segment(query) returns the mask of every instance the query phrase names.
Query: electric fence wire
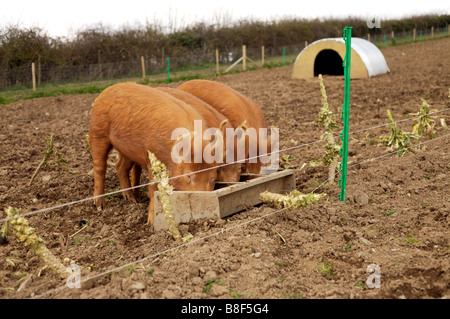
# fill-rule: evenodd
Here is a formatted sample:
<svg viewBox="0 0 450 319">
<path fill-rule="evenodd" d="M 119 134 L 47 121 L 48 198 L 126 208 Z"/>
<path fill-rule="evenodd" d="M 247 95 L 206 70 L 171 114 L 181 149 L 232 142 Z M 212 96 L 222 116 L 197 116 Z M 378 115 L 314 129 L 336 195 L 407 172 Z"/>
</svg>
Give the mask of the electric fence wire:
<svg viewBox="0 0 450 319">
<path fill-rule="evenodd" d="M 205 240 L 214 237 L 259 220 L 261 220 L 276 214 L 290 209 L 290 207 L 285 207 L 266 214 L 227 228 L 223 228 L 219 231 L 190 241 L 154 254 L 152 254 L 137 260 L 91 276 L 80 280 L 79 284 L 107 275 L 113 272 L 119 271 L 124 268 L 138 264 L 150 259 L 155 258 L 161 255 L 166 254 L 179 249 Z M 386 153 L 348 166 L 348 168 L 354 167 L 386 157 L 397 153 L 397 150 L 392 152 Z M 67 284 L 57 288 L 49 290 L 41 294 L 31 297 L 35 299 L 41 298 L 64 289 L 69 288 Z M 404 148 L 404 150 L 415 148 L 421 145 L 435 141 L 446 137 L 450 137 L 450 133 L 445 135 Z M 331 179 L 336 177 L 339 173 L 339 172 L 332 177 L 330 177 L 312 190 L 309 194 L 313 193 L 327 183 Z"/>
<path fill-rule="evenodd" d="M 0 219 L 0 223 L 21 217 L 31 216 L 37 214 L 54 210 L 70 206 L 99 198 L 108 196 L 143 187 L 157 184 L 160 180 L 154 180 L 154 181 L 123 189 L 118 190 L 95 196 L 85 198 L 61 204 L 50 207 L 28 212 L 17 215 L 13 217 L 8 217 Z M 169 180 L 202 172 L 222 167 L 229 165 L 243 162 L 246 160 L 251 160 L 260 157 L 288 151 L 297 149 L 319 143 L 325 142 L 323 139 L 318 140 L 294 146 L 268 153 L 247 158 L 243 160 L 231 162 L 208 168 L 176 176 L 170 177 Z M 375 129 L 403 122 L 425 116 L 447 111 L 450 110 L 450 108 L 448 108 L 432 112 L 426 115 L 412 117 L 396 121 L 392 123 L 387 123 L 355 131 L 348 133 L 351 135 Z M 337 139 L 340 135 L 332 137 Z"/>
</svg>

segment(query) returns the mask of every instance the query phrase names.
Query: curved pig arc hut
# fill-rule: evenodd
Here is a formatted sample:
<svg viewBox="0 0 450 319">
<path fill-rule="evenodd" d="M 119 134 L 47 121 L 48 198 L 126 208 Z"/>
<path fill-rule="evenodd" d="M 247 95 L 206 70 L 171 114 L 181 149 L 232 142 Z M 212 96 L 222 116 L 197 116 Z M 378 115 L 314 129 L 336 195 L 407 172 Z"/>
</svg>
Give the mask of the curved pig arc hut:
<svg viewBox="0 0 450 319">
<path fill-rule="evenodd" d="M 341 38 L 326 38 L 314 42 L 303 49 L 297 57 L 293 68 L 292 77 L 302 79 L 312 78 L 320 74 L 337 75 L 343 75 L 344 70 L 342 64 L 345 54 L 345 41 Z M 352 79 L 361 78 L 366 78 L 390 72 L 383 54 L 376 46 L 369 41 L 359 38 L 351 38 L 351 72 L 350 76 Z"/>
</svg>

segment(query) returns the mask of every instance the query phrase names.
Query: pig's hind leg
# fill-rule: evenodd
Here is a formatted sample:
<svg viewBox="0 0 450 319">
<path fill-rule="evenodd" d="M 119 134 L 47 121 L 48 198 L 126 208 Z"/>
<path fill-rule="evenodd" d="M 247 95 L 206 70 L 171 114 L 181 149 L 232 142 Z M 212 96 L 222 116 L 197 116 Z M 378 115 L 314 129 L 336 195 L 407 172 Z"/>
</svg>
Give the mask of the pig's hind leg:
<svg viewBox="0 0 450 319">
<path fill-rule="evenodd" d="M 121 190 L 122 189 L 127 189 L 121 193 L 123 194 L 123 195 L 125 199 L 133 202 L 137 202 L 136 198 L 133 192 L 129 188 L 131 187 L 130 180 L 130 174 L 129 176 L 130 171 L 133 166 L 134 163 L 129 159 L 119 152 L 119 159 L 116 164 L 116 170 L 120 183 Z"/>
<path fill-rule="evenodd" d="M 105 177 L 107 166 L 107 158 L 112 146 L 109 139 L 105 137 L 100 138 L 96 137 L 91 132 L 90 137 L 90 144 L 91 152 L 93 160 L 94 172 L 94 196 L 99 196 L 104 194 L 104 189 Z M 97 207 L 97 210 L 102 210 L 105 206 L 105 196 L 94 198 L 94 202 Z"/>
<path fill-rule="evenodd" d="M 142 167 L 136 163 L 135 162 L 131 170 L 131 186 L 134 187 L 140 185 L 140 178 L 142 170 Z M 131 191 L 133 191 L 135 198 L 139 200 L 140 198 L 140 188 L 135 188 Z"/>
</svg>

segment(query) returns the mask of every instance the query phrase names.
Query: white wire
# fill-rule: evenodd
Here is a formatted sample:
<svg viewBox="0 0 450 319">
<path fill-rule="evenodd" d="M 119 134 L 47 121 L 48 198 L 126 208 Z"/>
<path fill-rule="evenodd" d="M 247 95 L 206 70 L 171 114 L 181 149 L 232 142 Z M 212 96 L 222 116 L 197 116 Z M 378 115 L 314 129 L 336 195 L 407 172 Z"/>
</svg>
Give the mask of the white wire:
<svg viewBox="0 0 450 319">
<path fill-rule="evenodd" d="M 115 191 L 95 196 L 85 198 L 73 201 L 58 205 L 17 215 L 13 217 L 8 217 L 0 219 L 0 223 L 21 217 L 31 216 L 36 214 L 54 210 L 77 204 L 84 202 L 111 195 L 151 185 L 157 184 L 160 181 L 158 180 L 151 182 Z M 265 154 L 255 156 L 244 159 L 249 160 L 255 159 L 260 157 L 292 150 L 300 148 L 322 142 L 325 140 L 315 140 L 317 141 L 310 142 Z M 245 160 L 241 160 L 228 163 L 226 163 L 216 166 L 184 174 L 168 178 L 169 180 L 202 172 L 234 164 L 243 162 Z M 384 124 L 368 128 L 348 133 L 351 135 L 362 132 L 386 126 L 393 124 L 391 123 Z M 400 120 L 392 123 L 398 123 L 417 118 L 419 117 L 410 117 L 410 118 Z M 450 108 L 446 108 L 438 111 L 429 113 L 429 115 L 450 110 Z M 333 138 L 338 138 L 341 136 L 338 135 Z"/>
</svg>

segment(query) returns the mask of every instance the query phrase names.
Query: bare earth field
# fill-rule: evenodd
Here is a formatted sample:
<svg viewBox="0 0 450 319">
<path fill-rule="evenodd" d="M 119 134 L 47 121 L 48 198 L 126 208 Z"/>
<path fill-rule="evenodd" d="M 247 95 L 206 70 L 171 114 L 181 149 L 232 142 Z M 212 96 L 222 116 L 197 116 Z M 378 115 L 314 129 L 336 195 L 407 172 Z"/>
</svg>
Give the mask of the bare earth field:
<svg viewBox="0 0 450 319">
<path fill-rule="evenodd" d="M 67 257 L 81 267 L 81 279 L 94 278 L 83 283 L 80 289 L 65 288 L 66 282 L 44 267 L 44 263 L 11 235 L 7 237 L 8 243 L 0 246 L 0 298 L 188 298 L 255 298 L 280 299 L 305 298 L 450 298 L 450 136 L 438 122 L 443 117 L 450 125 L 450 110 L 436 114 L 436 140 L 423 136 L 424 146 L 399 158 L 394 154 L 368 161 L 385 153 L 386 147 L 374 142 L 378 135 L 390 133 L 387 126 L 350 135 L 347 203 L 338 201 L 338 184 L 321 186 L 315 192 L 328 194 L 327 199 L 303 209 L 279 212 L 266 205 L 250 208 L 225 220 L 202 220 L 179 226 L 183 236 L 190 232 L 195 238 L 181 247 L 164 231 L 152 232 L 146 224 L 148 199 L 136 204 L 125 201 L 120 194 L 108 196 L 106 210 L 97 213 L 92 200 L 27 217 L 47 246 L 62 261 Z M 92 162 L 83 137 L 89 130 L 89 111 L 97 94 L 34 99 L 1 106 L 0 131 L 0 208 L 12 206 L 28 212 L 93 196 Z M 351 80 L 350 132 L 388 123 L 386 108 L 392 109 L 395 120 L 410 118 L 410 112 L 417 112 L 423 97 L 434 108 L 442 110 L 450 107 L 449 89 L 450 85 L 450 38 L 382 49 L 392 73 L 374 78 Z M 295 80 L 290 78 L 292 67 L 265 69 L 216 78 L 260 103 L 270 125 L 280 128 L 280 149 L 319 140 L 323 131 L 316 122 L 321 101 L 318 80 Z M 304 193 L 310 192 L 327 180 L 327 167 L 309 167 L 309 162 L 321 158 L 324 144 L 316 143 L 281 153 L 294 156 L 290 163 L 295 169 L 297 189 Z M 27 186 L 46 149 L 44 137 L 55 134 L 55 146 L 67 162 L 67 169 L 54 164 L 41 170 L 31 186 Z M 344 77 L 324 76 L 330 107 L 338 116 L 342 108 Z M 371 289 L 365 284 L 370 274 L 366 268 L 375 263 L 380 270 L 380 287 Z M 106 191 L 117 190 L 119 185 L 113 166 L 107 172 Z M 412 130 L 412 120 L 397 124 L 403 130 Z M 87 227 L 76 234 L 81 228 L 80 220 L 87 221 Z M 329 266 L 326 273 L 318 269 L 324 265 Z"/>
</svg>

